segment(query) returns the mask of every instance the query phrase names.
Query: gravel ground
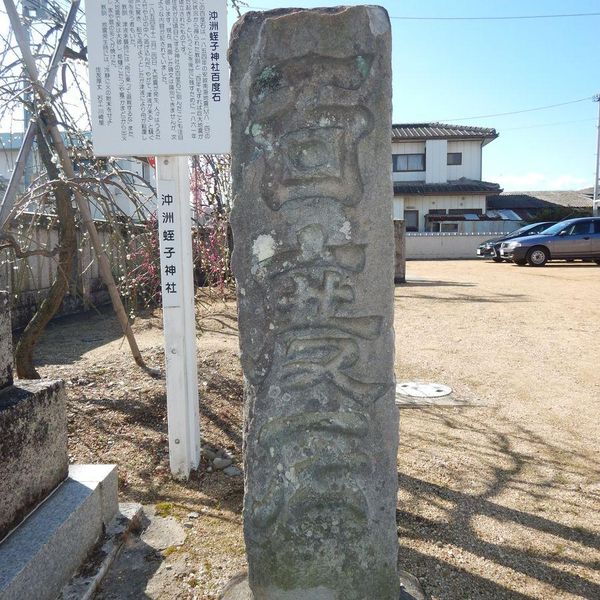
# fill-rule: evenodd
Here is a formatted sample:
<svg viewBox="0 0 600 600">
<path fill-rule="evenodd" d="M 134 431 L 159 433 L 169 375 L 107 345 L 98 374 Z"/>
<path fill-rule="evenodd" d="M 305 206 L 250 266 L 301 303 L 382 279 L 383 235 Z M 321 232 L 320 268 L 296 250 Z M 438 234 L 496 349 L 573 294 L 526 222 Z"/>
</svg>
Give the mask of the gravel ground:
<svg viewBox="0 0 600 600">
<path fill-rule="evenodd" d="M 600 305 L 595 299 L 600 292 L 600 268 L 589 263 L 557 263 L 538 269 L 505 264 L 466 262 L 409 262 L 407 285 L 396 287 L 397 377 L 450 384 L 457 395 L 481 404 L 475 407 L 403 410 L 401 414 L 401 445 L 399 455 L 399 531 L 403 566 L 421 578 L 432 599 L 548 599 L 600 598 L 600 472 L 598 464 L 600 373 L 598 368 Z"/>
<path fill-rule="evenodd" d="M 451 385 L 456 396 L 472 406 L 402 409 L 400 430 L 398 527 L 401 566 L 419 577 L 431 600 L 600 599 L 600 469 L 598 465 L 600 374 L 598 367 L 600 307 L 600 268 L 588 263 L 552 264 L 542 269 L 473 261 L 409 262 L 407 284 L 396 287 L 397 379 L 429 381 Z M 185 527 L 185 543 L 164 549 L 136 545 L 150 565 L 147 578 L 133 578 L 128 591 L 123 586 L 123 561 L 114 568 L 118 576 L 108 579 L 100 597 L 215 600 L 223 584 L 245 565 L 241 531 L 242 481 L 208 469 L 208 461 L 184 484 L 171 481 L 168 472 L 164 383 L 139 373 L 132 364 L 111 314 L 106 312 L 61 320 L 52 325 L 40 348 L 39 363 L 41 374 L 68 380 L 70 450 L 73 462 L 118 462 L 121 499 L 151 504 L 163 518 L 176 519 Z M 203 437 L 210 446 L 227 450 L 239 466 L 241 459 L 242 403 L 234 302 L 202 302 L 197 315 L 203 334 L 198 337 Z M 142 315 L 134 325 L 140 347 L 153 367 L 162 364 L 160 313 Z"/>
</svg>

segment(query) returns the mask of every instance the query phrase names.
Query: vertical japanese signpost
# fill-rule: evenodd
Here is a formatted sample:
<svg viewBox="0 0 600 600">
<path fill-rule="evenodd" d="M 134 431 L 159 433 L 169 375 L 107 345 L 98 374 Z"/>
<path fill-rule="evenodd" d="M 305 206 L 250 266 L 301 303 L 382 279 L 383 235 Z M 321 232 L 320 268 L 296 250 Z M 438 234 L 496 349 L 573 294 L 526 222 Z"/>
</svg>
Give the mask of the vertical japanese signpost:
<svg viewBox="0 0 600 600">
<path fill-rule="evenodd" d="M 167 379 L 170 466 L 174 476 L 184 478 L 199 464 L 200 442 L 191 229 L 190 189 L 187 155 L 228 153 L 230 148 L 229 99 L 226 0 L 87 0 L 86 7 L 94 153 L 101 156 L 156 156 L 157 197 Z"/>
</svg>

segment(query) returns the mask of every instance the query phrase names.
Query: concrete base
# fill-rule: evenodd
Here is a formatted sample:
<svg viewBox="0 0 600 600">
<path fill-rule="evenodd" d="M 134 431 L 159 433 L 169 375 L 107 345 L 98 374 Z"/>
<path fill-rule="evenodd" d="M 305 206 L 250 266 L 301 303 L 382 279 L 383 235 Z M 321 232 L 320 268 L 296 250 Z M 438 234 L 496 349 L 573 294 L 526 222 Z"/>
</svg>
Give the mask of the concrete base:
<svg viewBox="0 0 600 600">
<path fill-rule="evenodd" d="M 74 465 L 69 468 L 69 478 L 13 532 L 0 545 L 0 600 L 22 600 L 26 599 L 55 600 L 64 586 L 86 558 L 118 511 L 117 490 L 117 473 L 115 465 Z"/>
<path fill-rule="evenodd" d="M 68 476 L 68 465 L 66 402 L 63 382 L 58 381 L 20 380 L 16 384 L 0 390 L 0 517 L 0 542 L 15 527 Z"/>
<path fill-rule="evenodd" d="M 255 600 L 248 583 L 247 573 L 241 573 L 232 579 L 222 593 L 219 600 Z M 401 585 L 401 590 L 399 600 L 425 600 L 425 595 L 417 579 L 407 572 L 400 570 L 399 574 Z M 379 600 L 374 598 L 371 600 Z"/>
</svg>

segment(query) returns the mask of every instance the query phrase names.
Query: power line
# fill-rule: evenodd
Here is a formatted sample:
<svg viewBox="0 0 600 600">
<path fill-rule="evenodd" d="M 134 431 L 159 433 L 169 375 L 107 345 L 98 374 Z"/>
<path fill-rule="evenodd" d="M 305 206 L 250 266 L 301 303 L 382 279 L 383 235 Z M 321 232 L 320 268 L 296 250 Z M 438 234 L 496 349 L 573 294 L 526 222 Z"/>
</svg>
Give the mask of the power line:
<svg viewBox="0 0 600 600">
<path fill-rule="evenodd" d="M 562 18 L 596 16 L 600 16 L 600 13 L 596 12 L 597 13 L 581 13 L 559 14 L 535 15 L 492 16 L 484 16 L 468 17 L 464 16 L 454 17 L 424 17 L 402 16 L 390 16 L 390 19 L 403 20 L 425 20 L 450 21 L 473 20 L 477 21 L 486 20 L 512 20 L 535 19 Z"/>
<path fill-rule="evenodd" d="M 390 19 L 397 20 L 413 20 L 436 21 L 474 21 L 497 20 L 513 20 L 536 19 L 565 18 L 574 18 L 592 16 L 600 16 L 600 12 L 594 12 L 590 13 L 571 13 L 553 14 L 531 15 L 488 16 L 462 16 L 448 17 L 426 16 L 390 16 Z M 248 6 L 247 9 L 264 10 L 270 10 L 274 7 Z"/>
<path fill-rule="evenodd" d="M 481 115 L 470 117 L 440 119 L 440 122 L 451 122 L 471 120 L 511 115 L 544 110 L 567 105 L 591 100 L 593 96 L 589 96 L 583 98 L 555 104 L 532 108 L 506 112 L 491 114 Z"/>
<path fill-rule="evenodd" d="M 546 127 L 568 124 L 586 122 L 595 121 L 595 119 L 591 118 L 589 119 L 583 119 L 567 121 L 555 122 L 551 123 L 539 124 L 517 127 L 506 128 L 502 128 L 501 131 L 503 133 L 507 131 L 512 131 L 526 129 Z"/>
</svg>

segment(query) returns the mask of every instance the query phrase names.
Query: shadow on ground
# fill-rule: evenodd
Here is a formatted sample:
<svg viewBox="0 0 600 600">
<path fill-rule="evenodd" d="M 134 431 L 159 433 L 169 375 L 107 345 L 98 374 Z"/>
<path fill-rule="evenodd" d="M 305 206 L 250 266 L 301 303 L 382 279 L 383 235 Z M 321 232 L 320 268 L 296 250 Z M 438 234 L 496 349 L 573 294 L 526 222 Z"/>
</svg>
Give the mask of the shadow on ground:
<svg viewBox="0 0 600 600">
<path fill-rule="evenodd" d="M 588 505 L 591 510 L 600 498 L 592 486 L 588 491 L 577 480 L 598 481 L 600 471 L 590 463 L 589 457 L 570 448 L 562 441 L 560 446 L 548 443 L 525 426 L 504 423 L 501 427 L 494 426 L 493 419 L 477 415 L 476 409 L 445 411 L 425 408 L 417 418 L 427 421 L 427 435 L 421 435 L 411 427 L 410 440 L 404 441 L 399 463 L 403 463 L 403 452 L 420 452 L 424 458 L 431 451 L 440 463 L 447 463 L 447 477 L 445 482 L 433 482 L 405 471 L 399 471 L 400 500 L 397 516 L 401 546 L 400 561 L 403 567 L 421 578 L 427 591 L 444 600 L 482 598 L 498 600 L 540 598 L 600 598 L 600 587 L 597 576 L 600 565 L 600 536 L 581 524 L 572 524 L 572 515 Z M 457 444 L 469 445 L 473 464 L 461 465 L 452 464 L 452 452 Z M 468 555 L 471 566 L 468 572 L 462 563 Z M 431 435 L 437 429 L 441 435 Z"/>
<path fill-rule="evenodd" d="M 95 310 L 56 318 L 49 324 L 38 345 L 35 355 L 35 366 L 46 365 L 62 365 L 74 363 L 84 354 L 115 340 L 124 337 L 119 324 L 111 306 L 106 306 Z M 52 338 L 52 345 L 44 343 L 46 338 Z"/>
</svg>

